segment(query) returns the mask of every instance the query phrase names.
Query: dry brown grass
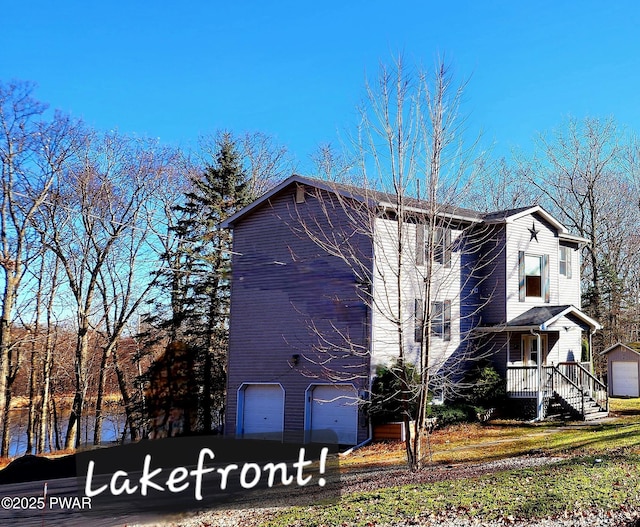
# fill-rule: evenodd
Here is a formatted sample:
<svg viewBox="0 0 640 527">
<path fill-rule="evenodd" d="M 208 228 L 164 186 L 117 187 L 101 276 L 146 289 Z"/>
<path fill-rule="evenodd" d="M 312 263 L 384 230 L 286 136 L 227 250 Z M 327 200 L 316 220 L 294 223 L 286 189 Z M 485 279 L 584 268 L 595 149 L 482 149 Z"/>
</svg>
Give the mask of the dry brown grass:
<svg viewBox="0 0 640 527">
<path fill-rule="evenodd" d="M 29 406 L 29 398 L 25 396 L 13 396 L 11 400 L 11 409 L 27 409 Z M 65 396 L 56 396 L 56 404 L 61 408 L 71 408 L 74 397 L 70 394 Z M 104 395 L 103 400 L 104 404 L 109 405 L 116 405 L 122 403 L 122 396 L 118 393 Z M 93 396 L 87 397 L 86 402 L 89 407 L 95 406 L 96 397 Z"/>
<path fill-rule="evenodd" d="M 434 431 L 428 438 L 433 462 L 438 463 L 455 463 L 494 459 L 520 453 L 524 450 L 534 448 L 530 443 L 537 443 L 547 435 L 554 432 L 548 429 L 532 427 L 526 423 L 510 421 L 497 421 L 493 424 L 485 425 L 477 423 L 452 425 L 444 429 Z M 389 442 L 373 443 L 355 451 L 341 459 L 341 465 L 346 467 L 403 464 L 406 460 L 404 442 Z"/>
<path fill-rule="evenodd" d="M 640 431 L 640 398 L 634 399 L 611 399 L 610 404 L 612 420 L 605 423 L 563 423 L 545 422 L 536 424 L 512 420 L 494 420 L 486 424 L 474 423 L 453 425 L 434 432 L 428 437 L 432 463 L 439 464 L 453 464 L 488 461 L 533 453 L 560 455 L 580 448 L 586 451 L 601 449 L 608 442 L 623 441 L 627 446 L 640 452 L 640 435 L 635 442 L 635 430 Z M 343 457 L 340 462 L 343 467 L 366 467 L 380 465 L 403 465 L 406 461 L 404 442 L 388 442 L 371 444 Z"/>
</svg>

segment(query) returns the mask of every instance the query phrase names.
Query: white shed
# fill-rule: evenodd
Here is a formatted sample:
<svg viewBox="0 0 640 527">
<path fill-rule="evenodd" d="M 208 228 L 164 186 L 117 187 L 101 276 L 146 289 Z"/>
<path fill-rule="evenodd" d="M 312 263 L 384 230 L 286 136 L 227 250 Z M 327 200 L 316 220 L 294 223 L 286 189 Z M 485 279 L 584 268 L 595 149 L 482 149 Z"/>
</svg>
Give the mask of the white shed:
<svg viewBox="0 0 640 527">
<path fill-rule="evenodd" d="M 621 343 L 618 343 L 601 352 L 607 357 L 608 387 L 609 395 L 613 397 L 640 397 L 640 353 L 632 348 Z"/>
</svg>

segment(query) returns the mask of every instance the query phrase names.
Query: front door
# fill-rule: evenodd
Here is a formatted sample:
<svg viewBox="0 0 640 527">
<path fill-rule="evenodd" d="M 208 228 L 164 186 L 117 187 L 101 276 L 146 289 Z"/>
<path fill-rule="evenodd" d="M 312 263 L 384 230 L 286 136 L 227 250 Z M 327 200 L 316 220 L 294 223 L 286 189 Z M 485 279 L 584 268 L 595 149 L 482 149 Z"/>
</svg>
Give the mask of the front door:
<svg viewBox="0 0 640 527">
<path fill-rule="evenodd" d="M 522 335 L 522 341 L 521 345 L 522 355 L 522 360 L 524 365 L 533 366 L 538 364 L 539 357 L 540 355 L 538 351 L 538 341 L 537 336 L 531 335 Z M 547 347 L 547 335 L 541 335 L 541 341 L 543 354 L 542 355 L 542 364 L 545 364 L 545 360 L 548 352 Z"/>
</svg>

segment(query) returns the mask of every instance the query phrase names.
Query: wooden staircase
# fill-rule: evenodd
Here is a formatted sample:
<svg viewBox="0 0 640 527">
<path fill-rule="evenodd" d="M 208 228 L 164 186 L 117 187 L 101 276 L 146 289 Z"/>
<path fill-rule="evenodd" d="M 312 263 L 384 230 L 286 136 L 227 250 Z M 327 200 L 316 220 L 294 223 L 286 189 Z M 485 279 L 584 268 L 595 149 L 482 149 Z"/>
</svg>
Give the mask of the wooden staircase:
<svg viewBox="0 0 640 527">
<path fill-rule="evenodd" d="M 546 404 L 546 415 L 561 413 L 568 414 L 575 418 L 586 420 L 595 420 L 608 416 L 608 394 L 606 386 L 594 376 L 582 365 L 578 363 L 563 363 L 553 366 L 544 366 L 544 372 L 545 380 L 544 389 Z"/>
</svg>

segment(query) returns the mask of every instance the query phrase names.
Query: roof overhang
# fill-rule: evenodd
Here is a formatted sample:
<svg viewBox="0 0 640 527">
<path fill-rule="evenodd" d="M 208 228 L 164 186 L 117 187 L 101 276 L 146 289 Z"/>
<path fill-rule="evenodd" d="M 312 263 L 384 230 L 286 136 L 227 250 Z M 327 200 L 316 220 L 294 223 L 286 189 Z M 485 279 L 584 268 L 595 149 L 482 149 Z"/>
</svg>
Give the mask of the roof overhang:
<svg viewBox="0 0 640 527">
<path fill-rule="evenodd" d="M 512 223 L 517 220 L 528 215 L 536 213 L 543 217 L 548 222 L 552 225 L 561 233 L 568 233 L 567 228 L 539 205 L 536 205 L 531 207 L 520 209 L 512 213 L 507 214 L 502 217 L 498 217 L 484 220 L 488 223 Z"/>
<path fill-rule="evenodd" d="M 399 207 L 384 193 L 318 179 L 310 178 L 294 174 L 266 192 L 251 203 L 220 223 L 220 227 L 232 229 L 235 223 L 266 203 L 273 197 L 293 184 L 303 185 L 339 195 L 346 198 L 355 200 L 373 208 L 392 211 Z M 455 207 L 437 207 L 435 212 L 428 207 L 421 207 L 416 199 L 413 203 L 405 203 L 404 210 L 410 213 L 419 214 L 434 214 L 439 217 L 470 224 L 484 223 L 489 224 L 500 224 L 511 223 L 530 214 L 537 214 L 556 229 L 559 239 L 569 242 L 581 244 L 588 243 L 587 239 L 570 234 L 566 228 L 556 219 L 539 205 L 520 209 L 492 218 L 488 218 L 484 215 L 471 210 Z"/>
<path fill-rule="evenodd" d="M 570 305 L 566 306 L 548 306 L 534 307 L 510 321 L 506 323 L 479 327 L 477 331 L 488 333 L 508 332 L 511 331 L 515 332 L 534 331 L 538 332 L 555 331 L 554 324 L 564 317 L 570 316 L 576 318 L 584 326 L 592 332 L 601 329 L 601 325 L 595 320 L 574 306 Z"/>
<path fill-rule="evenodd" d="M 561 241 L 562 240 L 579 244 L 587 244 L 591 242 L 587 239 L 583 237 L 575 235 L 573 235 L 565 233 L 560 233 L 558 237 Z"/>
<path fill-rule="evenodd" d="M 345 198 L 356 200 L 373 208 L 384 210 L 397 210 L 397 205 L 381 197 L 384 193 L 316 179 L 309 178 L 294 174 L 269 190 L 247 206 L 241 209 L 219 224 L 221 228 L 233 228 L 233 225 L 256 209 L 267 202 L 286 188 L 293 184 L 303 185 L 339 195 Z M 435 213 L 438 217 L 471 223 L 483 222 L 480 215 L 474 216 L 472 211 L 454 207 L 438 207 Z M 433 212 L 426 208 L 404 205 L 404 210 L 411 213 L 422 214 Z"/>
<path fill-rule="evenodd" d="M 225 220 L 220 223 L 221 228 L 232 228 L 235 223 L 268 201 L 274 196 L 278 194 L 286 188 L 295 183 L 312 187 L 341 195 L 348 198 L 356 199 L 363 202 L 367 201 L 366 195 L 351 192 L 340 186 L 332 184 L 332 182 L 312 179 L 307 178 L 294 174 L 262 195 L 251 203 L 238 211 Z"/>
</svg>

